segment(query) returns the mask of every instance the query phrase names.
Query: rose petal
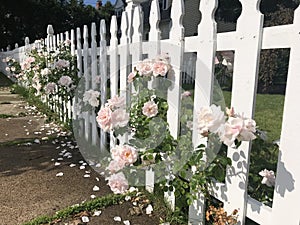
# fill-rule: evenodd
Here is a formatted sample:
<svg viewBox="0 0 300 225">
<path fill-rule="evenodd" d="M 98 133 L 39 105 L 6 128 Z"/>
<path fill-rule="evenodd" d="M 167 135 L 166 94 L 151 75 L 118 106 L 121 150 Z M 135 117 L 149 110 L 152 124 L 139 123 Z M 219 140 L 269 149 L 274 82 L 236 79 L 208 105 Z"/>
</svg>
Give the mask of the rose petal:
<svg viewBox="0 0 300 225">
<path fill-rule="evenodd" d="M 56 174 L 56 177 L 60 177 L 64 175 L 63 172 L 60 172 Z"/>
<path fill-rule="evenodd" d="M 122 219 L 120 218 L 122 217 L 117 216 L 115 218 L 114 216 L 114 221 L 119 221 L 120 223 Z"/>
<path fill-rule="evenodd" d="M 93 188 L 93 191 L 99 191 L 101 189 L 99 187 L 95 185 Z"/>
<path fill-rule="evenodd" d="M 130 221 L 128 220 L 126 220 L 122 222 L 126 225 L 130 225 Z"/>
<path fill-rule="evenodd" d="M 148 215 L 152 213 L 153 212 L 153 208 L 151 204 L 149 204 L 146 209 L 146 214 Z"/>
<path fill-rule="evenodd" d="M 100 216 L 102 212 L 103 211 L 98 210 L 100 211 L 95 211 L 93 215 L 94 216 Z"/>
<path fill-rule="evenodd" d="M 84 216 L 80 219 L 82 219 L 82 222 L 87 223 L 90 221 L 88 217 L 86 216 Z"/>
</svg>

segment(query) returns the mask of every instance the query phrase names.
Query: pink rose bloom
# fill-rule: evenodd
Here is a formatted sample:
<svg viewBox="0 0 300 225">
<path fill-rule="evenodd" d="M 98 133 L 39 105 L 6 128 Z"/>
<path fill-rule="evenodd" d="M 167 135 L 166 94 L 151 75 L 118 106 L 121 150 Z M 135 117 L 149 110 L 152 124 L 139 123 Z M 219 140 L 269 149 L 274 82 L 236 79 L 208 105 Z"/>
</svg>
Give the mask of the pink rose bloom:
<svg viewBox="0 0 300 225">
<path fill-rule="evenodd" d="M 219 131 L 219 136 L 221 141 L 226 145 L 230 147 L 235 147 L 235 143 L 234 145 L 235 140 L 238 136 L 242 129 L 243 125 L 243 120 L 240 118 L 229 117 L 228 121 L 223 125 Z"/>
<path fill-rule="evenodd" d="M 117 95 L 116 95 L 110 99 L 107 100 L 108 104 L 107 104 L 111 109 L 124 107 L 125 105 L 125 98 L 124 96 L 120 97 Z"/>
<path fill-rule="evenodd" d="M 51 70 L 49 68 L 45 68 L 41 70 L 41 75 L 44 76 L 45 76 L 51 73 Z"/>
<path fill-rule="evenodd" d="M 192 95 L 190 91 L 184 91 L 181 95 L 181 97 L 185 98 L 183 97 L 188 97 Z"/>
<path fill-rule="evenodd" d="M 33 57 L 28 57 L 28 59 L 27 57 L 25 61 L 30 64 L 31 63 L 35 62 L 35 58 Z"/>
<path fill-rule="evenodd" d="M 246 118 L 240 117 L 242 116 L 239 116 L 235 117 L 229 117 L 228 121 L 226 122 L 222 128 L 219 133 L 220 138 L 223 143 L 230 147 L 235 147 L 234 143 L 235 139 L 239 140 L 240 141 L 248 141 L 253 140 L 257 137 L 253 134 L 256 132 L 256 124 L 254 120 Z"/>
<path fill-rule="evenodd" d="M 51 94 L 55 93 L 56 85 L 54 82 L 51 82 L 49 83 L 45 86 L 45 90 L 47 94 Z"/>
<path fill-rule="evenodd" d="M 142 109 L 143 116 L 144 115 L 148 117 L 152 117 L 156 116 L 158 112 L 158 108 L 157 104 L 153 101 L 149 101 L 145 103 Z"/>
<path fill-rule="evenodd" d="M 241 141 L 250 141 L 255 139 L 256 137 L 254 133 L 256 132 L 256 122 L 254 120 L 247 118 L 243 118 L 244 122 L 244 125 L 242 130 L 238 138 Z"/>
<path fill-rule="evenodd" d="M 120 172 L 116 174 L 112 174 L 111 176 L 107 178 L 108 180 L 108 184 L 115 195 L 116 194 L 122 194 L 126 192 L 129 186 L 127 180 L 122 172 Z"/>
<path fill-rule="evenodd" d="M 120 162 L 118 161 L 122 161 L 124 164 L 125 165 L 129 165 L 137 161 L 138 156 L 138 152 L 135 148 L 128 145 L 122 145 L 124 146 L 117 145 L 111 149 L 111 155 L 114 160 Z"/>
<path fill-rule="evenodd" d="M 119 154 L 120 159 L 125 162 L 125 165 L 129 165 L 137 161 L 138 155 L 138 154 L 137 150 L 133 147 L 126 145 L 125 144 L 122 148 L 120 153 Z"/>
<path fill-rule="evenodd" d="M 69 76 L 63 76 L 59 79 L 58 83 L 59 85 L 67 87 L 71 85 L 73 81 L 72 80 Z"/>
<path fill-rule="evenodd" d="M 96 118 L 97 121 L 101 129 L 102 129 L 106 132 L 110 131 L 112 128 L 111 116 L 112 112 L 110 108 L 106 107 L 100 109 Z"/>
<path fill-rule="evenodd" d="M 114 160 L 110 161 L 110 162 L 107 168 L 105 168 L 111 172 L 109 173 L 115 173 L 124 168 L 125 166 L 125 162 L 121 160 Z"/>
<path fill-rule="evenodd" d="M 6 67 L 5 70 L 8 72 L 10 72 L 10 67 Z"/>
<path fill-rule="evenodd" d="M 160 75 L 161 76 L 166 76 L 167 73 L 169 69 L 169 65 L 166 62 L 162 61 L 156 61 L 153 65 L 153 75 L 156 77 Z"/>
<path fill-rule="evenodd" d="M 275 181 L 276 177 L 275 176 L 274 171 L 270 170 L 270 171 L 266 169 L 265 169 L 261 171 L 260 170 L 259 175 L 263 177 L 262 181 L 260 182 L 263 184 L 265 184 L 270 187 L 275 186 Z"/>
<path fill-rule="evenodd" d="M 85 92 L 83 96 L 83 101 L 88 103 L 93 107 L 98 107 L 99 103 L 98 97 L 100 96 L 100 92 L 92 90 L 91 88 L 90 90 L 86 91 Z"/>
<path fill-rule="evenodd" d="M 61 59 L 55 62 L 55 67 L 59 69 L 63 69 L 69 67 L 70 66 L 70 62 L 66 60 Z"/>
<path fill-rule="evenodd" d="M 129 113 L 127 113 L 125 109 L 118 109 L 113 112 L 112 113 L 111 118 L 112 116 L 112 121 L 111 119 L 113 126 L 113 128 L 124 127 L 126 126 L 129 120 Z"/>
<path fill-rule="evenodd" d="M 201 108 L 198 114 L 198 118 L 197 123 L 198 121 L 198 127 L 200 134 L 205 134 L 209 132 L 216 133 L 217 133 L 221 126 L 221 125 L 225 123 L 225 117 L 224 113 L 221 109 L 220 106 L 217 106 L 213 104 L 209 107 L 201 107 Z"/>
<path fill-rule="evenodd" d="M 145 76 L 150 76 L 152 74 L 153 70 L 153 62 L 151 61 L 152 60 L 147 59 L 143 60 L 144 61 L 138 63 L 136 67 L 136 68 L 140 74 L 140 75 Z"/>
<path fill-rule="evenodd" d="M 133 81 L 136 76 L 136 72 L 131 72 L 128 76 L 128 83 L 134 82 Z"/>
</svg>

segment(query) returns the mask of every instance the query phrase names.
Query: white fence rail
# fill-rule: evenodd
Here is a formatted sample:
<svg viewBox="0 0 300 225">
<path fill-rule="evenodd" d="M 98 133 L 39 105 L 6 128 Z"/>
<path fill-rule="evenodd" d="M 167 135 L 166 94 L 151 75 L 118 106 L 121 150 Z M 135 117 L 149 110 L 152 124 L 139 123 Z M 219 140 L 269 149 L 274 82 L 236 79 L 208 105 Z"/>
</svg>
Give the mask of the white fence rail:
<svg viewBox="0 0 300 225">
<path fill-rule="evenodd" d="M 182 22 L 184 11 L 184 0 L 173 0 L 171 12 L 172 24 L 169 39 L 161 40 L 159 27 L 160 13 L 157 0 L 152 0 L 150 16 L 150 29 L 148 41 L 142 41 L 142 29 L 143 25 L 140 6 L 128 1 L 128 5 L 122 16 L 122 20 L 120 29 L 122 34 L 118 44 L 117 34 L 118 30 L 115 16 L 111 19 L 110 46 L 106 46 L 106 28 L 104 20 L 96 26 L 93 22 L 90 32 L 85 25 L 82 34 L 80 28 L 68 32 L 55 35 L 49 28 L 46 42 L 49 49 L 55 48 L 59 43 L 69 38 L 70 33 L 72 54 L 77 55 L 78 76 L 84 76 L 86 80 L 86 89 L 101 90 L 103 103 L 106 99 L 107 88 L 105 82 L 109 77 L 111 95 L 118 94 L 125 95 L 127 88 L 127 76 L 135 63 L 147 56 L 151 58 L 159 53 L 166 52 L 170 55 L 172 64 L 176 65 L 175 74 L 172 78 L 175 84 L 169 95 L 173 105 L 168 112 L 168 118 L 171 133 L 176 139 L 179 127 L 180 89 L 182 80 L 186 82 L 195 81 L 195 93 L 194 106 L 195 112 L 202 106 L 210 104 L 212 100 L 212 90 L 214 82 L 214 64 L 216 51 L 226 51 L 231 50 L 235 52 L 235 64 L 233 72 L 232 95 L 231 105 L 239 112 L 244 112 L 245 116 L 254 117 L 260 50 L 265 49 L 291 48 L 282 126 L 280 147 L 273 204 L 271 208 L 251 198 L 247 194 L 249 163 L 251 144 L 244 143 L 236 150 L 228 148 L 228 155 L 234 163 L 228 168 L 225 184 L 216 184 L 213 195 L 224 203 L 226 210 L 231 211 L 239 207 L 239 214 L 240 224 L 245 224 L 245 217 L 264 225 L 299 225 L 300 175 L 299 133 L 300 127 L 300 108 L 298 104 L 300 93 L 300 6 L 295 11 L 294 24 L 263 28 L 263 16 L 259 10 L 259 0 L 240 0 L 243 8 L 242 13 L 237 22 L 237 27 L 236 31 L 224 33 L 217 33 L 214 15 L 217 5 L 217 0 L 201 0 L 199 9 L 202 14 L 202 19 L 198 27 L 198 36 L 185 37 Z M 106 135 L 102 132 L 99 139 L 94 113 L 85 113 L 84 118 L 84 134 L 86 139 L 97 145 L 106 146 Z M 204 224 L 205 202 L 200 199 L 190 207 L 190 224 Z M 24 47 L 0 54 L 1 58 L 11 56 L 21 61 L 25 58 L 26 49 L 30 49 L 31 44 L 27 43 Z M 191 58 L 184 61 L 184 54 L 197 53 L 196 60 Z M 97 86 L 94 81 L 96 75 L 101 75 L 101 85 Z M 195 132 L 192 139 L 195 145 L 199 144 L 200 140 Z M 189 74 L 195 74 L 194 78 L 182 77 L 182 70 Z M 149 172 L 148 185 L 151 190 L 153 179 Z M 171 202 L 175 200 L 173 195 L 169 192 L 168 197 Z M 0 70 L 5 73 L 5 65 L 1 62 Z M 96 43 L 96 35 L 100 35 L 100 42 Z M 89 35 L 91 38 L 90 49 L 88 41 Z"/>
</svg>

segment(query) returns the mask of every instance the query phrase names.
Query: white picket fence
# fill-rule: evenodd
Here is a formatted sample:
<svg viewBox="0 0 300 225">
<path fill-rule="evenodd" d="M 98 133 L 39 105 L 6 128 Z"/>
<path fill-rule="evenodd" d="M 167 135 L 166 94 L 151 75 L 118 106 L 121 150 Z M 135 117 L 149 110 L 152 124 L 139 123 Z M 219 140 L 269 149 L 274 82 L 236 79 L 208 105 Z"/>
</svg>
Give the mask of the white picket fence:
<svg viewBox="0 0 300 225">
<path fill-rule="evenodd" d="M 100 75 L 103 82 L 110 78 L 110 96 L 127 93 L 127 77 L 136 63 L 146 57 L 151 58 L 162 52 L 169 53 L 176 74 L 171 78 L 174 84 L 168 95 L 172 105 L 168 112 L 168 119 L 171 133 L 176 139 L 179 131 L 180 90 L 182 79 L 181 73 L 186 67 L 190 69 L 188 73 L 195 74 L 195 84 L 194 115 L 201 106 L 209 105 L 212 100 L 212 92 L 214 80 L 214 64 L 216 51 L 226 51 L 231 50 L 235 52 L 231 104 L 237 112 L 242 112 L 248 117 L 253 117 L 255 104 L 260 50 L 265 49 L 290 48 L 290 57 L 279 154 L 273 202 L 272 208 L 248 196 L 247 191 L 251 143 L 242 143 L 238 150 L 229 148 L 228 155 L 233 161 L 232 166 L 228 168 L 225 183 L 215 184 L 213 195 L 224 203 L 225 209 L 229 212 L 239 208 L 239 224 L 245 224 L 246 217 L 260 224 L 267 225 L 300 225 L 299 209 L 300 191 L 300 156 L 299 152 L 300 140 L 300 109 L 298 99 L 300 95 L 300 6 L 296 9 L 293 24 L 263 28 L 263 15 L 258 11 L 260 0 L 240 0 L 243 8 L 242 13 L 237 22 L 237 31 L 222 33 L 217 33 L 214 15 L 217 5 L 217 0 L 201 0 L 199 9 L 202 14 L 202 19 L 198 27 L 198 36 L 184 37 L 184 29 L 182 23 L 182 19 L 184 15 L 184 0 L 173 0 L 171 12 L 172 24 L 168 40 L 160 40 L 160 33 L 159 26 L 160 16 L 158 0 L 152 0 L 150 17 L 149 21 L 151 27 L 148 41 L 142 40 L 142 31 L 143 27 L 141 7 L 129 0 L 126 9 L 122 14 L 121 31 L 122 35 L 118 43 L 117 35 L 118 31 L 116 17 L 112 16 L 110 32 L 110 46 L 106 46 L 106 27 L 104 21 L 97 25 L 99 33 L 94 22 L 89 32 L 86 25 L 83 29 L 83 37 L 80 28 L 67 32 L 54 35 L 49 26 L 46 42 L 49 49 L 55 48 L 57 44 L 67 39 L 71 40 L 72 54 L 77 56 L 78 70 L 78 76 L 84 76 L 87 81 L 86 89 L 101 90 L 102 103 L 106 101 L 107 85 L 97 85 L 93 82 L 96 76 Z M 87 113 L 84 117 L 85 138 L 93 143 L 101 146 L 106 145 L 106 137 L 102 132 L 99 139 L 94 113 Z M 190 208 L 189 218 L 190 224 L 204 224 L 205 204 L 200 192 L 199 198 Z M 26 45 L 9 52 L 0 53 L 1 58 L 12 56 L 22 61 L 24 57 L 24 52 L 32 46 L 26 43 Z M 186 66 L 183 60 L 184 53 L 197 53 L 197 61 Z M 196 147 L 201 141 L 194 126 L 193 142 Z M 150 171 L 146 183 L 149 189 L 153 188 L 153 178 Z M 170 192 L 167 197 L 172 204 L 175 200 Z M 0 67 L 1 71 L 5 73 L 5 65 L 1 62 Z M 100 35 L 100 42 L 96 43 L 96 35 Z M 90 33 L 91 43 L 87 42 Z"/>
</svg>

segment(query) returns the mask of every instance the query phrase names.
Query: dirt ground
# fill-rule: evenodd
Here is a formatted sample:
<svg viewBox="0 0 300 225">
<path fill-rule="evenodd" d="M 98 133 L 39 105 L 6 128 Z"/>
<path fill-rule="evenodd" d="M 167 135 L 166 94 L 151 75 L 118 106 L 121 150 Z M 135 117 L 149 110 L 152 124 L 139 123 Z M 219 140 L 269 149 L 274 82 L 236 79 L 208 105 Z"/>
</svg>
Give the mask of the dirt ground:
<svg viewBox="0 0 300 225">
<path fill-rule="evenodd" d="M 0 119 L 0 198 L 1 205 L 0 212 L 0 225 L 18 225 L 42 215 L 53 215 L 57 211 L 69 206 L 83 202 L 91 199 L 91 195 L 102 196 L 111 193 L 111 192 L 104 179 L 87 164 L 84 169 L 80 168 L 85 162 L 74 142 L 67 137 L 62 136 L 66 134 L 61 132 L 58 127 L 53 124 L 46 124 L 46 118 L 27 105 L 19 96 L 10 94 L 9 89 L 5 88 L 0 88 L 0 114 L 13 115 L 14 117 Z M 159 215 L 154 214 L 149 216 L 144 213 L 139 216 L 133 216 L 129 215 L 129 210 L 132 206 L 132 202 L 126 202 L 121 205 L 111 206 L 102 210 L 102 214 L 97 217 L 90 217 L 90 222 L 86 223 L 82 223 L 81 218 L 66 220 L 56 224 L 63 224 L 76 225 L 80 224 L 103 225 L 123 224 L 123 220 L 129 220 L 131 225 L 154 225 L 159 224 Z M 122 217 L 122 222 L 117 222 L 112 219 L 116 216 Z M 99 187 L 99 191 L 92 191 L 95 185 Z"/>
</svg>

